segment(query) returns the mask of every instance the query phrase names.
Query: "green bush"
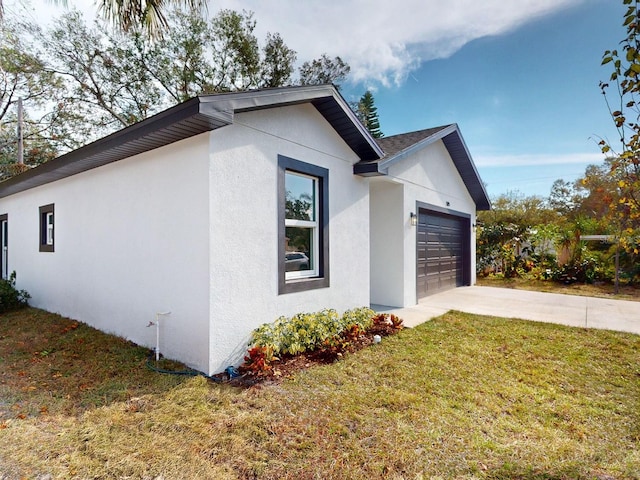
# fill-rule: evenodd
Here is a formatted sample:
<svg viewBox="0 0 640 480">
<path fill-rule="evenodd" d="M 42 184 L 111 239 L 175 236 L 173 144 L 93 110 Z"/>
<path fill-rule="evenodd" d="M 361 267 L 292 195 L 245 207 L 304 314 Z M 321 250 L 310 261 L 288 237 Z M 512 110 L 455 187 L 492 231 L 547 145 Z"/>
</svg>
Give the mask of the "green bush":
<svg viewBox="0 0 640 480">
<path fill-rule="evenodd" d="M 280 317 L 273 323 L 264 324 L 253 331 L 249 345 L 255 347 L 263 347 L 276 356 L 289 354 L 293 355 L 318 349 L 327 341 L 335 338 L 347 330 L 355 326 L 362 330 L 366 330 L 372 325 L 374 313 L 370 308 L 362 307 L 346 311 L 341 317 L 332 309 L 327 309 L 314 313 L 299 313 L 290 318 Z"/>
<path fill-rule="evenodd" d="M 28 300 L 31 298 L 27 291 L 23 290 L 17 290 L 15 287 L 16 272 L 13 271 L 8 280 L 0 279 L 0 313 L 2 313 L 18 309 L 28 306 Z"/>
<path fill-rule="evenodd" d="M 553 273 L 551 278 L 555 281 L 567 284 L 576 283 L 592 283 L 596 281 L 606 280 L 606 275 L 603 268 L 595 256 L 588 256 L 580 260 L 576 260 L 565 265 L 558 267 Z"/>
</svg>

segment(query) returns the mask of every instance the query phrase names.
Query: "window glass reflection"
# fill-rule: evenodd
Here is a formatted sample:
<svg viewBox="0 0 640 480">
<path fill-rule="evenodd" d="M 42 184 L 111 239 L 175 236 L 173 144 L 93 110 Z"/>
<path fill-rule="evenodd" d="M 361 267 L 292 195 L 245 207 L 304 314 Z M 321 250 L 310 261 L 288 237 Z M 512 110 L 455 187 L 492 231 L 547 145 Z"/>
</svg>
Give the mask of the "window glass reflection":
<svg viewBox="0 0 640 480">
<path fill-rule="evenodd" d="M 315 200 L 316 180 L 312 178 L 289 172 L 285 173 L 285 214 L 287 219 L 311 221 L 315 221 L 316 216 L 315 207 Z"/>
<path fill-rule="evenodd" d="M 286 227 L 285 232 L 286 237 L 285 260 L 285 272 L 313 270 L 314 264 L 312 238 L 312 229 L 308 228 L 292 227 Z"/>
</svg>

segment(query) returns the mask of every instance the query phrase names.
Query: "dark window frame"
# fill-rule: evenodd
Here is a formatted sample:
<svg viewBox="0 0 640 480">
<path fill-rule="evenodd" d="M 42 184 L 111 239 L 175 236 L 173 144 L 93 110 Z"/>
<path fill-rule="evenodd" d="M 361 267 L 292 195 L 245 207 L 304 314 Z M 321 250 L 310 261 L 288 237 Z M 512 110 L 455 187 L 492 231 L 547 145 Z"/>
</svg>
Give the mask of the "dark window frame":
<svg viewBox="0 0 640 480">
<path fill-rule="evenodd" d="M 4 233 L 1 228 L 2 222 L 6 222 L 7 226 L 7 236 L 6 240 L 7 248 L 7 256 L 6 261 L 3 256 L 1 251 L 0 254 L 0 278 L 7 280 L 9 278 L 9 274 L 8 265 L 5 265 L 5 261 L 8 263 L 8 214 L 0 214 L 0 248 L 2 248 L 2 237 Z"/>
<path fill-rule="evenodd" d="M 50 204 L 39 207 L 39 252 L 54 252 L 55 240 L 55 213 L 54 204 Z M 53 214 L 53 228 L 52 243 L 50 244 L 47 243 L 47 218 L 48 214 Z"/>
<path fill-rule="evenodd" d="M 278 294 L 284 294 L 322 288 L 330 287 L 329 268 L 329 170 L 318 166 L 290 158 L 282 155 L 278 155 L 277 191 L 278 195 Z M 317 202 L 318 234 L 318 276 L 296 279 L 286 279 L 285 264 L 286 249 L 285 220 L 286 209 L 285 196 L 285 176 L 287 171 L 310 176 L 317 178 L 319 198 Z"/>
</svg>

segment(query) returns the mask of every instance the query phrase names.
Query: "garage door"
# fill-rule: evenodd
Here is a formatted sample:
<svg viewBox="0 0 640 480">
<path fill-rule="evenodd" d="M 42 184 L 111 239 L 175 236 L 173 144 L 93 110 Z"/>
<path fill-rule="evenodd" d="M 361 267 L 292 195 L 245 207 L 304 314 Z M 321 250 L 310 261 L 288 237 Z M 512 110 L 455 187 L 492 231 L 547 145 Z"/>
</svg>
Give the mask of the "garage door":
<svg viewBox="0 0 640 480">
<path fill-rule="evenodd" d="M 469 220 L 461 217 L 420 209 L 418 215 L 417 238 L 417 294 L 418 300 L 428 295 L 444 290 L 467 284 L 468 270 L 468 242 Z"/>
</svg>

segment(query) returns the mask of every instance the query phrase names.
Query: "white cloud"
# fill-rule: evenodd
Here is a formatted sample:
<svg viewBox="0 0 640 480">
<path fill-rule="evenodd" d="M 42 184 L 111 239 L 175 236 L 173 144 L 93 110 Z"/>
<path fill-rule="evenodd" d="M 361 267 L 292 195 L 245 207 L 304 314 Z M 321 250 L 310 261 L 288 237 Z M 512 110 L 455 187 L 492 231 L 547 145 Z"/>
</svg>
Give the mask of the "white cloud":
<svg viewBox="0 0 640 480">
<path fill-rule="evenodd" d="M 445 58 L 453 54 L 468 42 L 485 36 L 502 34 L 540 17 L 580 3 L 585 0 L 394 0 L 326 0 L 322 2 L 309 0 L 212 0 L 209 5 L 211 14 L 222 8 L 255 11 L 259 34 L 278 31 L 290 47 L 298 51 L 300 60 L 315 58 L 324 53 L 334 56 L 339 55 L 352 66 L 351 80 L 359 82 L 402 83 L 408 74 L 422 62 L 438 58 Z"/>
<path fill-rule="evenodd" d="M 570 154 L 560 154 L 556 155 L 548 154 L 503 155 L 474 155 L 474 163 L 479 167 L 512 167 L 556 165 L 578 165 L 599 164 L 604 160 L 604 156 L 600 153 L 572 153 Z"/>
<path fill-rule="evenodd" d="M 214 15 L 221 9 L 247 10 L 255 12 L 258 36 L 263 39 L 266 32 L 279 32 L 290 47 L 296 50 L 300 61 L 310 60 L 326 53 L 331 56 L 340 56 L 351 65 L 351 81 L 374 85 L 378 83 L 386 86 L 403 83 L 409 74 L 423 62 L 434 59 L 449 57 L 471 40 L 487 36 L 502 34 L 541 17 L 587 0 L 393 0 L 260 0 L 209 0 L 209 15 Z M 45 23 L 64 12 L 65 8 L 49 0 L 32 0 L 35 19 Z M 69 7 L 78 8 L 90 19 L 97 9 L 93 0 L 68 0 Z M 5 0 L 5 7 L 21 1 L 17 0 Z"/>
</svg>

